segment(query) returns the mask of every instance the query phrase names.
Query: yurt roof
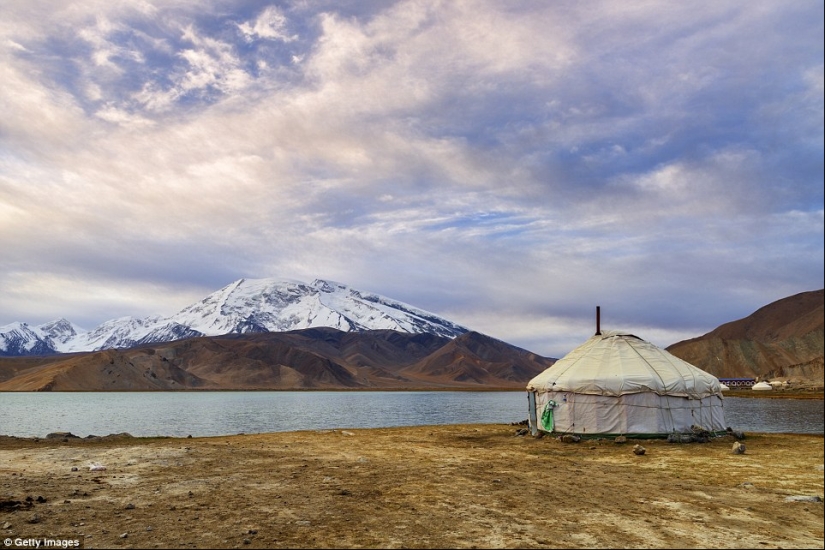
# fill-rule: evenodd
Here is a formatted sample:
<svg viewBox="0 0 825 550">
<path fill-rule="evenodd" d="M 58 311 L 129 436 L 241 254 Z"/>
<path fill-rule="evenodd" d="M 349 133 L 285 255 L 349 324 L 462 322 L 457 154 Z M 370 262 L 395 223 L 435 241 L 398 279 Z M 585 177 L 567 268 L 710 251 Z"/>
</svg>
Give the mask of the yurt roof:
<svg viewBox="0 0 825 550">
<path fill-rule="evenodd" d="M 700 399 L 712 395 L 721 395 L 721 385 L 717 378 L 660 348 L 634 335 L 619 331 L 604 331 L 589 339 L 529 382 L 526 390 L 543 392 L 550 391 L 615 396 L 637 393 L 652 392 L 661 395 L 677 396 Z"/>
</svg>

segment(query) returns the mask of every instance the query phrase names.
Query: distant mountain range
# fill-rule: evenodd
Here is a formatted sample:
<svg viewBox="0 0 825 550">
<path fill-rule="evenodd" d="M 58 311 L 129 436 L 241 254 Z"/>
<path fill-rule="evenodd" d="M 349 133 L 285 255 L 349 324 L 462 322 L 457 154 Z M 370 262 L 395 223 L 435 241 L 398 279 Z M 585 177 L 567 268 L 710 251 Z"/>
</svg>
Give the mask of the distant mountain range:
<svg viewBox="0 0 825 550">
<path fill-rule="evenodd" d="M 125 349 L 34 357 L 0 358 L 0 391 L 92 391 L 218 389 L 522 389 L 527 381 L 556 362 L 475 332 L 467 332 L 453 339 L 432 334 L 381 330 L 346 332 L 331 328 L 312 328 L 285 332 L 253 333 L 195 338 Z"/>
<path fill-rule="evenodd" d="M 111 320 L 86 333 L 65 319 L 33 327 L 22 322 L 0 327 L 0 391 L 58 391 L 222 389 L 523 389 L 528 381 L 557 361 L 478 333 L 410 305 L 328 281 L 317 280 L 310 284 L 272 279 L 241 279 L 169 317 L 125 318 Z M 823 290 L 798 294 L 767 305 L 746 318 L 727 323 L 702 336 L 670 345 L 667 351 L 718 377 L 786 378 L 822 388 L 823 382 Z"/>
<path fill-rule="evenodd" d="M 25 356 L 127 348 L 194 337 L 267 332 L 281 332 L 306 328 L 329 327 L 344 331 L 391 330 L 413 333 L 424 333 L 453 338 L 469 330 L 429 312 L 376 294 L 363 292 L 339 283 L 321 280 L 306 284 L 298 281 L 271 279 L 240 279 L 169 317 L 156 316 L 144 318 L 125 317 L 107 321 L 90 331 L 84 331 L 69 321 L 64 319 L 33 327 L 22 321 L 0 327 L 0 356 Z"/>
</svg>

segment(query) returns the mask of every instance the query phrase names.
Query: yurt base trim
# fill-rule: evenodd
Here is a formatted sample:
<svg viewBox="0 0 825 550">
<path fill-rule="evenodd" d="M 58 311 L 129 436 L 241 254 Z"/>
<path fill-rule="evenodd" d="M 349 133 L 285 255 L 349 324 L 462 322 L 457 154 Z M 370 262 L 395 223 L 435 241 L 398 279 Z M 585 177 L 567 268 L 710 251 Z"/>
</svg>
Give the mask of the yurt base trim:
<svg viewBox="0 0 825 550">
<path fill-rule="evenodd" d="M 628 439 L 668 439 L 672 434 L 683 435 L 691 435 L 691 433 L 652 433 L 630 434 L 608 433 L 601 434 L 589 433 L 563 432 L 549 432 L 540 429 L 537 431 L 545 436 L 550 436 L 559 437 L 565 435 L 574 435 L 584 440 L 610 439 L 614 439 L 618 437 L 624 437 Z M 724 430 L 723 431 L 707 432 L 710 437 L 720 437 L 730 435 L 728 431 Z"/>
</svg>

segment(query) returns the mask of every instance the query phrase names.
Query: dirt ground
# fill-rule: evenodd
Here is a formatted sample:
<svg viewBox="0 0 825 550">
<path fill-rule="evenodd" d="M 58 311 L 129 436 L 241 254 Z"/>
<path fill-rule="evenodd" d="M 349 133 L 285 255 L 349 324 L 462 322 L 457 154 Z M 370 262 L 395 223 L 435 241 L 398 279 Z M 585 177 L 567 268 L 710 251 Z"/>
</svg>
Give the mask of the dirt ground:
<svg viewBox="0 0 825 550">
<path fill-rule="evenodd" d="M 733 437 L 722 437 L 707 443 L 674 444 L 662 440 L 616 443 L 607 439 L 566 444 L 552 437 L 517 436 L 518 425 L 452 425 L 384 429 L 311 431 L 203 438 L 113 438 L 109 440 L 0 438 L 0 533 L 6 539 L 45 537 L 64 539 L 83 537 L 86 548 L 744 548 L 823 548 L 823 513 L 823 491 L 823 436 L 747 433 L 745 454 L 732 454 Z M 636 442 L 647 448 L 644 455 L 633 454 Z M 92 464 L 105 465 L 106 471 L 89 471 Z"/>
</svg>

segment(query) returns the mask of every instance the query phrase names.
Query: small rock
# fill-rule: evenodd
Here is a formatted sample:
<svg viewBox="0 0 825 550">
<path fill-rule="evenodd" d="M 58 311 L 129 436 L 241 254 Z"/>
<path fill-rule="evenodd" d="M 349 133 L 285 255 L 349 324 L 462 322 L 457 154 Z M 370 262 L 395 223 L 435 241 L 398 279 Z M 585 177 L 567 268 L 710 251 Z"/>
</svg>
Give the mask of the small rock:
<svg viewBox="0 0 825 550">
<path fill-rule="evenodd" d="M 65 442 L 68 438 L 79 439 L 79 436 L 74 435 L 70 432 L 54 432 L 46 435 L 46 439 L 60 439 Z"/>
<path fill-rule="evenodd" d="M 744 454 L 745 452 L 745 445 L 738 441 L 733 443 L 732 449 L 732 453 L 735 454 Z"/>
<path fill-rule="evenodd" d="M 131 510 L 135 509 L 135 505 L 133 503 L 129 503 L 123 508 L 126 510 Z"/>
<path fill-rule="evenodd" d="M 808 502 L 817 503 L 822 502 L 822 498 L 818 496 L 813 496 L 799 495 L 797 496 L 789 496 L 785 498 L 786 501 L 791 502 Z"/>
<path fill-rule="evenodd" d="M 153 527 L 152 526 L 148 526 L 146 529 L 147 532 L 149 532 L 153 531 Z"/>
<path fill-rule="evenodd" d="M 74 472 L 78 471 L 78 468 L 77 467 L 73 467 L 72 466 L 71 471 Z"/>
<path fill-rule="evenodd" d="M 571 434 L 566 434 L 562 436 L 561 437 L 561 441 L 565 443 L 575 443 L 579 442 L 581 438 L 578 436 Z"/>
<path fill-rule="evenodd" d="M 251 544 L 251 540 L 247 538 L 243 539 L 243 544 L 247 545 L 250 544 Z"/>
<path fill-rule="evenodd" d="M 34 514 L 26 521 L 31 524 L 36 524 L 40 522 L 41 518 L 38 514 Z"/>
<path fill-rule="evenodd" d="M 47 501 L 43 496 L 39 496 L 34 500 L 39 503 L 44 503 Z"/>
<path fill-rule="evenodd" d="M 120 534 L 119 538 L 124 539 L 128 538 L 128 534 L 127 532 Z"/>
<path fill-rule="evenodd" d="M 745 435 L 743 432 L 739 431 L 734 431 L 731 427 L 727 427 L 726 430 L 728 434 L 738 440 L 743 440 L 745 439 Z"/>
<path fill-rule="evenodd" d="M 623 444 L 627 442 L 627 438 L 624 436 L 622 435 L 615 437 L 614 442 L 616 444 Z"/>
<path fill-rule="evenodd" d="M 694 434 L 682 433 L 672 433 L 668 435 L 667 441 L 670 443 L 691 443 L 700 441 L 698 437 Z"/>
<path fill-rule="evenodd" d="M 642 445 L 636 444 L 633 449 L 633 453 L 640 456 L 645 454 L 646 450 Z"/>
<path fill-rule="evenodd" d="M 528 434 L 529 432 L 530 431 L 526 428 L 524 428 L 516 430 L 515 435 L 518 436 L 524 436 Z"/>
<path fill-rule="evenodd" d="M 10 529 L 12 528 L 12 524 L 8 522 L 5 522 L 2 527 L 4 529 Z"/>
<path fill-rule="evenodd" d="M 257 534 L 258 531 L 255 529 L 249 529 L 247 532 L 247 534 Z"/>
</svg>

